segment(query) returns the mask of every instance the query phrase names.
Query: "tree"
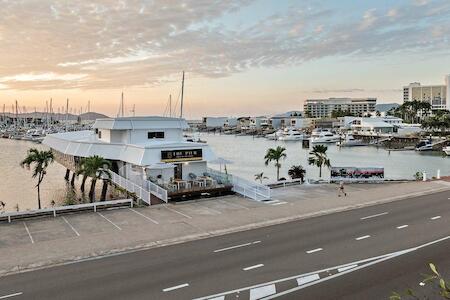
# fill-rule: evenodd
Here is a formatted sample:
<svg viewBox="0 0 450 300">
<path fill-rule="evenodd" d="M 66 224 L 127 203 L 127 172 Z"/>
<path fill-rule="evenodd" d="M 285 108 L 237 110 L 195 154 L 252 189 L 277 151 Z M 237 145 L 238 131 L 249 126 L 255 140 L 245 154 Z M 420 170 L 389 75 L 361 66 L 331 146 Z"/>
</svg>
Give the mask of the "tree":
<svg viewBox="0 0 450 300">
<path fill-rule="evenodd" d="M 274 161 L 275 163 L 274 164 L 277 169 L 277 181 L 281 180 L 280 179 L 279 175 L 279 171 L 281 167 L 280 160 L 285 159 L 286 159 L 287 156 L 285 152 L 286 148 L 279 146 L 276 148 L 272 148 L 268 149 L 266 154 L 264 158 L 265 160 L 265 165 L 268 166 L 270 162 Z"/>
<path fill-rule="evenodd" d="M 326 153 L 328 148 L 326 146 L 322 145 L 315 145 L 314 147 L 313 145 L 313 150 L 309 153 L 310 157 L 309 156 L 308 161 L 309 165 L 314 165 L 318 167 L 319 167 L 319 178 L 323 177 L 322 176 L 322 167 L 324 166 L 329 167 L 331 166 L 330 161 L 327 156 Z"/>
<path fill-rule="evenodd" d="M 85 184 L 88 177 L 88 175 L 85 169 L 85 166 L 86 158 L 82 158 L 80 162 L 80 164 L 76 172 L 77 176 L 82 175 L 82 182 L 80 188 L 81 192 L 84 193 L 85 191 Z"/>
<path fill-rule="evenodd" d="M 96 183 L 99 179 L 103 180 L 103 184 L 101 198 L 103 202 L 106 198 L 108 183 L 111 177 L 109 170 L 111 166 L 111 162 L 99 156 L 90 156 L 92 157 L 85 158 L 83 164 L 83 174 L 87 176 L 92 178 L 89 196 L 91 203 L 95 201 L 95 189 Z"/>
<path fill-rule="evenodd" d="M 293 179 L 301 179 L 301 181 L 303 184 L 306 171 L 301 165 L 293 165 L 288 171 L 288 175 Z"/>
<path fill-rule="evenodd" d="M 268 177 L 264 176 L 264 174 L 262 171 L 261 173 L 255 174 L 255 179 L 256 181 L 260 181 L 261 185 L 264 179 L 268 179 Z"/>
<path fill-rule="evenodd" d="M 354 116 L 350 111 L 349 109 L 344 111 L 340 109 L 336 109 L 338 110 L 333 110 L 331 114 L 331 117 L 334 118 L 349 116 Z"/>
<path fill-rule="evenodd" d="M 40 151 L 34 148 L 30 148 L 28 152 L 27 157 L 21 162 L 21 166 L 29 169 L 33 164 L 34 166 L 32 178 L 37 178 L 38 180 L 36 187 L 37 187 L 38 199 L 38 208 L 41 209 L 40 186 L 46 174 L 46 171 L 49 165 L 54 162 L 54 157 L 52 151 Z"/>
</svg>

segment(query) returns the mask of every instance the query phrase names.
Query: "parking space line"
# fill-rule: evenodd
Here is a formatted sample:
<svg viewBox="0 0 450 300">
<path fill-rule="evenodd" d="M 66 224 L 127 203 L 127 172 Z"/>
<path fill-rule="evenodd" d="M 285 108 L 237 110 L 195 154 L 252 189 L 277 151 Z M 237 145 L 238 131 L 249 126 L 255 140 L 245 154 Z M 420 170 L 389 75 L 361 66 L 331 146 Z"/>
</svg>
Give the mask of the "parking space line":
<svg viewBox="0 0 450 300">
<path fill-rule="evenodd" d="M 228 205 L 233 206 L 237 208 L 246 209 L 244 210 L 249 210 L 250 208 L 244 206 L 231 202 L 229 202 L 224 200 L 220 200 L 218 201 Z"/>
<path fill-rule="evenodd" d="M 72 230 L 77 236 L 81 236 L 80 235 L 78 232 L 69 222 L 63 215 L 62 218 L 65 222 Z"/>
<path fill-rule="evenodd" d="M 130 208 L 128 209 L 139 215 L 154 223 L 158 225 L 160 223 L 158 222 L 155 220 L 154 220 L 151 218 L 135 210 L 135 209 Z"/>
<path fill-rule="evenodd" d="M 436 220 L 441 218 L 441 216 L 436 216 L 429 219 L 433 220 Z"/>
<path fill-rule="evenodd" d="M 28 234 L 32 244 L 34 244 L 34 241 L 32 236 L 28 228 L 28 227 L 24 221 L 23 223 Z"/>
<path fill-rule="evenodd" d="M 190 219 L 192 219 L 192 217 L 188 215 L 174 209 L 167 206 L 164 206 L 165 208 L 178 214 Z"/>
<path fill-rule="evenodd" d="M 99 212 L 96 213 L 99 215 L 110 223 L 114 226 L 119 230 L 122 230 L 119 226 L 110 220 L 102 214 Z"/>
<path fill-rule="evenodd" d="M 20 292 L 11 294 L 8 295 L 0 296 L 0 299 L 5 299 L 13 297 L 22 295 L 23 293 L 24 292 Z"/>
<path fill-rule="evenodd" d="M 401 229 L 406 228 L 409 226 L 405 224 L 405 225 L 398 226 L 397 229 Z"/>
</svg>

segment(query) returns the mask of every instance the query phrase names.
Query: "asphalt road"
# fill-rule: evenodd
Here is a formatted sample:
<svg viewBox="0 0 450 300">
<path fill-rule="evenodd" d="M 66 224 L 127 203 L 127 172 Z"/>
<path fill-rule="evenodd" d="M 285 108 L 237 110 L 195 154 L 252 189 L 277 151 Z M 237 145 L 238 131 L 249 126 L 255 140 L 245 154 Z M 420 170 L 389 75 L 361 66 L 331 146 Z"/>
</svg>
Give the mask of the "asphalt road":
<svg viewBox="0 0 450 300">
<path fill-rule="evenodd" d="M 11 295 L 8 299 L 189 299 L 216 294 L 311 272 L 409 248 L 450 235 L 450 192 L 443 192 L 410 199 L 263 228 L 170 246 L 120 255 L 8 276 L 0 278 L 0 298 Z M 233 291 L 216 299 L 235 299 L 238 294 L 240 299 L 248 299 L 252 291 L 244 289 L 237 294 Z M 277 291 L 293 288 L 292 280 L 285 280 L 276 285 Z M 305 295 L 293 299 L 319 299 Z M 341 299 L 350 294 L 344 293 Z M 348 287 L 349 293 L 353 291 Z"/>
</svg>

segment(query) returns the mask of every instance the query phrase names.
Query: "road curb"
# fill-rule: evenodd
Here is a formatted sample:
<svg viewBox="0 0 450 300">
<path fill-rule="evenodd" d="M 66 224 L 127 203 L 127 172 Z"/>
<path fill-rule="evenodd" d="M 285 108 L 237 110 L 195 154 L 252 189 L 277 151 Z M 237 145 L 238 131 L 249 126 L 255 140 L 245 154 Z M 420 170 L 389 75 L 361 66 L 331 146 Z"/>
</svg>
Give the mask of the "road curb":
<svg viewBox="0 0 450 300">
<path fill-rule="evenodd" d="M 74 256 L 67 258 L 58 260 L 48 261 L 22 266 L 17 265 L 10 269 L 0 270 L 0 278 L 9 275 L 28 272 L 58 266 L 68 265 L 80 262 L 94 260 L 141 251 L 193 241 L 213 237 L 276 225 L 337 213 L 362 208 L 403 200 L 413 197 L 417 197 L 425 195 L 438 193 L 450 190 L 450 186 L 429 190 L 392 197 L 360 204 L 350 205 L 299 215 L 287 217 L 229 228 L 225 229 L 203 232 L 175 238 L 141 244 L 138 245 L 105 251 L 93 252 L 83 256 Z"/>
</svg>

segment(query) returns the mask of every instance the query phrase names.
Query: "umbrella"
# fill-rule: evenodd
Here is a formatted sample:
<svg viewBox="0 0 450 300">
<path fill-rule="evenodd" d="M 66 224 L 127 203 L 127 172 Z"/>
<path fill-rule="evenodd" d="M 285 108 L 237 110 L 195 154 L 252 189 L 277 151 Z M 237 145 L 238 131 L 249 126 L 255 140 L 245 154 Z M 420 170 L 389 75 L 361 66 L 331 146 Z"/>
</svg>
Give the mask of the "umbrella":
<svg viewBox="0 0 450 300">
<path fill-rule="evenodd" d="M 226 169 L 226 165 L 228 164 L 232 164 L 233 162 L 229 160 L 219 157 L 213 160 L 209 161 L 210 163 L 218 165 L 217 164 L 221 165 L 220 166 L 220 171 L 222 171 L 222 165 L 224 165 Z"/>
</svg>

